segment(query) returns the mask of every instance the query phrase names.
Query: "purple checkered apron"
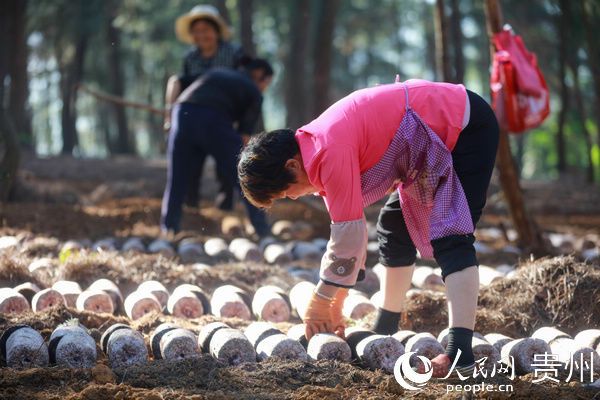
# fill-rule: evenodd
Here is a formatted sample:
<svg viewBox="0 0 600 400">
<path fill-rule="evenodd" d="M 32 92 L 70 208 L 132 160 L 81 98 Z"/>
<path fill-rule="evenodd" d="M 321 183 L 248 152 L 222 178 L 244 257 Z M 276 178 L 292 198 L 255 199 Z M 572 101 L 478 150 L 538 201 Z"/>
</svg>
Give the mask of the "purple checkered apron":
<svg viewBox="0 0 600 400">
<path fill-rule="evenodd" d="M 392 193 L 397 187 L 404 219 L 411 238 L 423 258 L 433 258 L 433 251 L 429 241 L 451 235 L 468 234 L 474 232 L 468 204 L 459 180 L 453 168 L 451 153 L 442 141 L 409 105 L 408 90 L 404 84 L 406 99 L 406 111 L 397 132 L 383 157 L 369 170 L 361 174 L 361 188 L 364 207 Z"/>
</svg>

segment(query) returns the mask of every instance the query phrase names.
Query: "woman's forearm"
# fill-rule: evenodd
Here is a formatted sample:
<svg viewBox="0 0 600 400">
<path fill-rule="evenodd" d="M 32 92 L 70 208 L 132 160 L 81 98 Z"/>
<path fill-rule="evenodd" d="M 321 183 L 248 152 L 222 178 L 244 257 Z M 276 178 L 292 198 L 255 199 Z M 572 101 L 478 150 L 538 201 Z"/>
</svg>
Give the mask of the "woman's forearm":
<svg viewBox="0 0 600 400">
<path fill-rule="evenodd" d="M 167 108 L 174 103 L 181 92 L 181 82 L 177 76 L 174 75 L 169 78 L 167 85 L 165 96 L 165 104 Z"/>
<path fill-rule="evenodd" d="M 320 280 L 316 287 L 316 292 L 321 295 L 326 297 L 333 298 L 336 294 L 337 293 L 339 288 L 336 286 L 331 285 L 327 284 Z"/>
</svg>

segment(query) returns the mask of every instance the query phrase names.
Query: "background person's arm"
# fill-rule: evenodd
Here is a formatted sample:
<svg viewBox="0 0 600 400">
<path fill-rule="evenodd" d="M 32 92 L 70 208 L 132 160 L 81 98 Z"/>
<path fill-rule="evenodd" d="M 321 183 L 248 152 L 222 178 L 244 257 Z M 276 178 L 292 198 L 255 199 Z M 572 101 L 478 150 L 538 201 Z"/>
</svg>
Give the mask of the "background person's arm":
<svg viewBox="0 0 600 400">
<path fill-rule="evenodd" d="M 166 134 L 169 132 L 171 125 L 171 111 L 174 104 L 177 98 L 181 92 L 181 83 L 178 76 L 174 75 L 169 78 L 167 85 L 165 96 L 165 112 L 163 128 Z"/>
</svg>

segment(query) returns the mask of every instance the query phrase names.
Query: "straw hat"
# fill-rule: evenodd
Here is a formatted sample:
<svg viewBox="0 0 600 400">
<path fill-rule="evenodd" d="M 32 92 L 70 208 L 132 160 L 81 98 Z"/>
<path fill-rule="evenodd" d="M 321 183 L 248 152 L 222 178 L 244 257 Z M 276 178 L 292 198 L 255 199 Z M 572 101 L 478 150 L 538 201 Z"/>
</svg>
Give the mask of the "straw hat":
<svg viewBox="0 0 600 400">
<path fill-rule="evenodd" d="M 220 27 L 220 37 L 224 40 L 229 40 L 232 35 L 230 29 L 221 17 L 216 8 L 210 5 L 197 5 L 191 9 L 191 11 L 183 15 L 176 20 L 175 27 L 175 32 L 178 39 L 189 44 L 194 44 L 192 36 L 190 33 L 190 23 L 197 18 L 205 18 L 213 21 Z"/>
</svg>

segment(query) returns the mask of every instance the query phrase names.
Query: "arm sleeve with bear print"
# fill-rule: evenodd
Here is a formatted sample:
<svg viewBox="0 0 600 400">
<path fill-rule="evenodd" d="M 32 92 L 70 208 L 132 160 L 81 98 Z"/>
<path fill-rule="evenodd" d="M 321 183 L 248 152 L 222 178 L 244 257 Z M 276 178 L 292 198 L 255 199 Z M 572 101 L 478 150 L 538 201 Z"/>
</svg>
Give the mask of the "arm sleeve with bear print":
<svg viewBox="0 0 600 400">
<path fill-rule="evenodd" d="M 320 160 L 319 173 L 319 179 L 324 189 L 325 194 L 324 199 L 332 220 L 331 229 L 331 234 L 326 251 L 321 261 L 320 278 L 324 283 L 340 287 L 350 288 L 355 285 L 360 269 L 363 269 L 366 257 L 366 246 L 368 240 L 366 222 L 364 215 L 360 181 L 360 167 L 356 150 L 349 145 L 340 145 L 326 150 Z"/>
</svg>

